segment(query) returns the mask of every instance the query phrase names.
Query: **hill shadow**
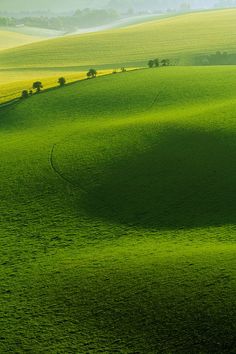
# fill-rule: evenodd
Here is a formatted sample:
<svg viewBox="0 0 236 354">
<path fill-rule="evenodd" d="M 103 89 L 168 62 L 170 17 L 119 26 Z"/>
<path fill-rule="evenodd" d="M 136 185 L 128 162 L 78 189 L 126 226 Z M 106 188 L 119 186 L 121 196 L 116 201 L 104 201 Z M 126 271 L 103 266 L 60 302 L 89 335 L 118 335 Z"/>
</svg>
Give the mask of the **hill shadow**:
<svg viewBox="0 0 236 354">
<path fill-rule="evenodd" d="M 116 222 L 144 227 L 171 228 L 213 226 L 236 223 L 236 149 L 235 134 L 230 135 L 219 132 L 212 132 L 170 128 L 160 141 L 151 142 L 149 150 L 135 154 L 130 158 L 124 157 L 117 160 L 115 156 L 113 161 L 103 166 L 103 173 L 98 180 L 94 174 L 94 182 L 86 186 L 86 192 L 79 201 L 79 205 L 83 207 L 89 214 Z"/>
<path fill-rule="evenodd" d="M 125 252 L 125 244 L 123 250 L 116 252 L 116 247 L 110 249 L 110 256 L 100 248 L 86 259 L 81 251 L 75 259 L 70 253 L 70 261 L 66 259 L 61 259 L 61 264 L 55 263 L 49 273 L 40 274 L 23 288 L 23 295 L 29 301 L 21 306 L 29 306 L 22 311 L 24 322 L 28 323 L 33 316 L 37 319 L 27 331 L 41 339 L 40 329 L 45 328 L 45 324 L 53 329 L 48 332 L 47 353 L 49 348 L 55 349 L 61 348 L 60 352 L 69 352 L 67 338 L 73 343 L 74 352 L 85 353 L 174 353 L 191 354 L 204 353 L 233 354 L 235 335 L 234 326 L 235 312 L 232 300 L 233 292 L 233 282 L 224 277 L 230 269 L 230 265 L 226 262 L 226 269 L 222 270 L 222 264 L 216 264 L 215 254 L 203 257 L 201 253 L 191 255 L 191 260 L 186 260 L 182 257 L 168 257 L 164 260 L 156 255 L 153 259 L 153 254 L 151 248 L 146 254 L 134 247 L 134 258 Z M 45 343 L 45 331 L 42 331 L 42 343 Z M 18 321 L 22 325 L 21 317 Z"/>
</svg>

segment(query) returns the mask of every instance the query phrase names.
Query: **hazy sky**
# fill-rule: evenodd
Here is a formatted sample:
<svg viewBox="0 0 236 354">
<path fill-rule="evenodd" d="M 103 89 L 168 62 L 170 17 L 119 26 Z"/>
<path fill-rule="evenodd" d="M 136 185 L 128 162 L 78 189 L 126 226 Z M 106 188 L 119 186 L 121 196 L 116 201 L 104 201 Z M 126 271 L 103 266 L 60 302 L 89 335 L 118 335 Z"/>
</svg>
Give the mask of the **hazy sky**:
<svg viewBox="0 0 236 354">
<path fill-rule="evenodd" d="M 12 11 L 16 12 L 20 11 L 49 10 L 58 11 L 56 12 L 65 11 L 70 11 L 75 9 L 89 7 L 93 7 L 97 8 L 102 7 L 109 3 L 111 7 L 112 6 L 122 8 L 122 5 L 125 9 L 129 6 L 137 6 L 137 8 L 141 8 L 145 7 L 146 9 L 151 8 L 157 8 L 165 4 L 167 7 L 172 4 L 175 3 L 179 4 L 185 2 L 190 2 L 196 6 L 197 5 L 204 7 L 214 4 L 217 0 L 156 0 L 0 0 L 0 11 Z"/>
<path fill-rule="evenodd" d="M 72 9 L 76 9 L 80 7 L 87 7 L 93 6 L 98 7 L 100 3 L 102 5 L 108 2 L 105 0 L 0 0 L 0 11 L 23 11 L 30 10 L 28 11 L 37 10 L 45 10 L 50 9 L 56 11 L 69 11 Z"/>
</svg>

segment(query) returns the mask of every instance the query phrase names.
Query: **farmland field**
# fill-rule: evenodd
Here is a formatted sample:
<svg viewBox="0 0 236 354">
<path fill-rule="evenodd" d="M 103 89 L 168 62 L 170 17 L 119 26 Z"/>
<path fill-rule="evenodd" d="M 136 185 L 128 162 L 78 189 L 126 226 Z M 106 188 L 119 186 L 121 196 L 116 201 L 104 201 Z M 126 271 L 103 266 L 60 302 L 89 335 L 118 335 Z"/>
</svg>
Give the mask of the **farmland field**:
<svg viewBox="0 0 236 354">
<path fill-rule="evenodd" d="M 41 31 L 42 37 L 35 36 L 37 29 L 22 28 L 20 33 L 0 31 L 0 287 L 0 354 L 99 354 L 236 354 L 236 131 L 236 66 L 194 66 L 197 57 L 218 51 L 236 54 L 236 9 L 182 14 L 97 33 L 90 33 L 45 40 L 53 32 Z M 34 81 L 42 81 L 43 91 L 21 100 L 22 90 L 30 90 Z M 147 68 L 148 59 L 170 59 L 172 66 Z M 97 69 L 97 78 L 85 79 L 90 68 Z M 67 85 L 59 88 L 58 77 L 65 77 Z"/>
<path fill-rule="evenodd" d="M 0 353 L 178 353 L 206 353 L 233 354 L 235 350 L 235 291 L 236 181 L 236 130 L 235 111 L 236 67 L 178 67 L 172 68 L 148 69 L 97 78 L 40 94 L 9 107 L 0 108 L 1 237 L 1 296 L 0 319 L 1 334 Z"/>
<path fill-rule="evenodd" d="M 43 69 L 19 70 L 0 70 L 1 79 L 0 90 L 0 104 L 7 102 L 13 99 L 21 97 L 22 91 L 25 90 L 31 90 L 33 82 L 39 80 L 42 82 L 44 90 L 58 86 L 58 78 L 63 77 L 66 79 L 67 84 L 80 80 L 84 80 L 87 76 L 86 75 L 87 72 L 82 72 L 76 69 L 76 68 L 64 70 L 54 69 Z M 98 76 L 105 75 L 112 73 L 112 70 L 109 69 L 105 70 L 99 70 Z"/>
<path fill-rule="evenodd" d="M 158 57 L 167 57 L 171 58 L 173 63 L 182 64 L 192 64 L 196 56 L 217 51 L 227 51 L 231 53 L 236 53 L 236 24 L 235 19 L 236 9 L 214 11 L 194 13 L 171 17 L 160 20 L 147 22 L 125 28 L 106 31 L 98 33 L 70 36 L 55 39 L 7 50 L 0 54 L 0 68 L 8 67 L 12 68 L 17 67 L 73 67 L 88 68 L 88 66 L 95 65 L 100 67 L 111 68 L 122 65 L 129 66 L 141 66 L 146 65 L 148 59 Z"/>
</svg>

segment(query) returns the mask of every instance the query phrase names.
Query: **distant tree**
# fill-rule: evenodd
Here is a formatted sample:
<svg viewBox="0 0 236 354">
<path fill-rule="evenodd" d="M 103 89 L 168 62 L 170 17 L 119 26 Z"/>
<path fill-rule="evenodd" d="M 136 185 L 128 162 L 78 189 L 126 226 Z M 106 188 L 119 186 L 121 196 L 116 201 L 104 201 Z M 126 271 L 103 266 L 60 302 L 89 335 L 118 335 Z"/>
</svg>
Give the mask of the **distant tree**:
<svg viewBox="0 0 236 354">
<path fill-rule="evenodd" d="M 149 60 L 148 63 L 149 68 L 153 68 L 154 64 L 154 60 Z"/>
<path fill-rule="evenodd" d="M 29 95 L 32 96 L 33 94 L 33 90 L 29 90 Z"/>
<path fill-rule="evenodd" d="M 123 73 L 127 71 L 125 67 L 122 67 L 121 70 L 122 74 Z"/>
<path fill-rule="evenodd" d="M 207 66 L 210 65 L 210 61 L 208 57 L 205 57 L 201 59 L 201 65 Z"/>
<path fill-rule="evenodd" d="M 34 89 L 39 93 L 43 87 L 42 83 L 39 81 L 37 81 L 33 83 L 33 89 Z"/>
<path fill-rule="evenodd" d="M 153 60 L 153 64 L 155 67 L 159 67 L 160 66 L 160 62 L 158 58 L 157 58 Z"/>
<path fill-rule="evenodd" d="M 21 97 L 25 99 L 29 97 L 29 95 L 28 90 L 23 90 L 22 93 Z"/>
<path fill-rule="evenodd" d="M 170 60 L 168 59 L 165 59 L 161 60 L 161 65 L 164 66 L 169 66 L 170 64 Z"/>
<path fill-rule="evenodd" d="M 97 74 L 97 71 L 94 69 L 90 69 L 87 74 L 87 77 L 90 78 L 96 78 Z"/>
<path fill-rule="evenodd" d="M 191 10 L 191 6 L 190 2 L 186 1 L 188 2 L 184 2 L 180 4 L 180 11 L 187 12 L 185 11 L 190 11 Z"/>
<path fill-rule="evenodd" d="M 58 80 L 58 83 L 61 87 L 65 85 L 66 83 L 66 79 L 64 77 L 60 77 Z"/>
</svg>

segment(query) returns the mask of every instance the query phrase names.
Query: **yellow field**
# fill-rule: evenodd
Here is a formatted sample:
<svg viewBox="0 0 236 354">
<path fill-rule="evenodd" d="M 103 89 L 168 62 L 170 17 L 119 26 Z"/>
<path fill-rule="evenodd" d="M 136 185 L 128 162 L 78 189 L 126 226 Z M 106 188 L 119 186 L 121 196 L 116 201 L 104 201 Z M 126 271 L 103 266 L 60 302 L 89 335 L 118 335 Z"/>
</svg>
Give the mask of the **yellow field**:
<svg viewBox="0 0 236 354">
<path fill-rule="evenodd" d="M 22 70 L 16 71 L 12 70 L 10 71 L 4 71 L 0 72 L 1 77 L 0 92 L 0 104 L 12 100 L 12 99 L 20 97 L 23 90 L 28 90 L 32 89 L 32 85 L 34 81 L 41 81 L 44 89 L 46 89 L 58 86 L 58 78 L 64 76 L 67 83 L 76 82 L 74 81 L 82 80 L 86 78 L 86 71 L 62 72 L 64 71 L 47 70 L 49 71 L 44 70 L 34 71 L 35 70 L 27 71 Z M 110 69 L 108 70 L 102 70 L 98 71 L 98 76 L 110 74 L 114 71 Z"/>
<path fill-rule="evenodd" d="M 69 36 L 43 41 L 0 51 L 0 73 L 1 77 L 0 90 L 0 103 L 19 96 L 22 90 L 31 88 L 33 81 L 38 80 L 42 81 L 45 88 L 56 86 L 58 77 L 65 76 L 67 82 L 79 80 L 85 77 L 85 71 L 91 67 L 103 69 L 102 73 L 109 67 L 111 72 L 113 68 L 122 66 L 131 67 L 137 67 L 144 66 L 150 58 L 171 58 L 173 64 L 193 64 L 196 56 L 217 51 L 226 51 L 233 54 L 236 50 L 236 9 L 227 9 L 229 10 L 214 11 L 186 14 L 138 24 L 125 28 L 81 35 Z M 35 37 L 11 32 L 2 36 L 1 46 L 20 45 L 19 38 L 32 41 Z"/>
</svg>

